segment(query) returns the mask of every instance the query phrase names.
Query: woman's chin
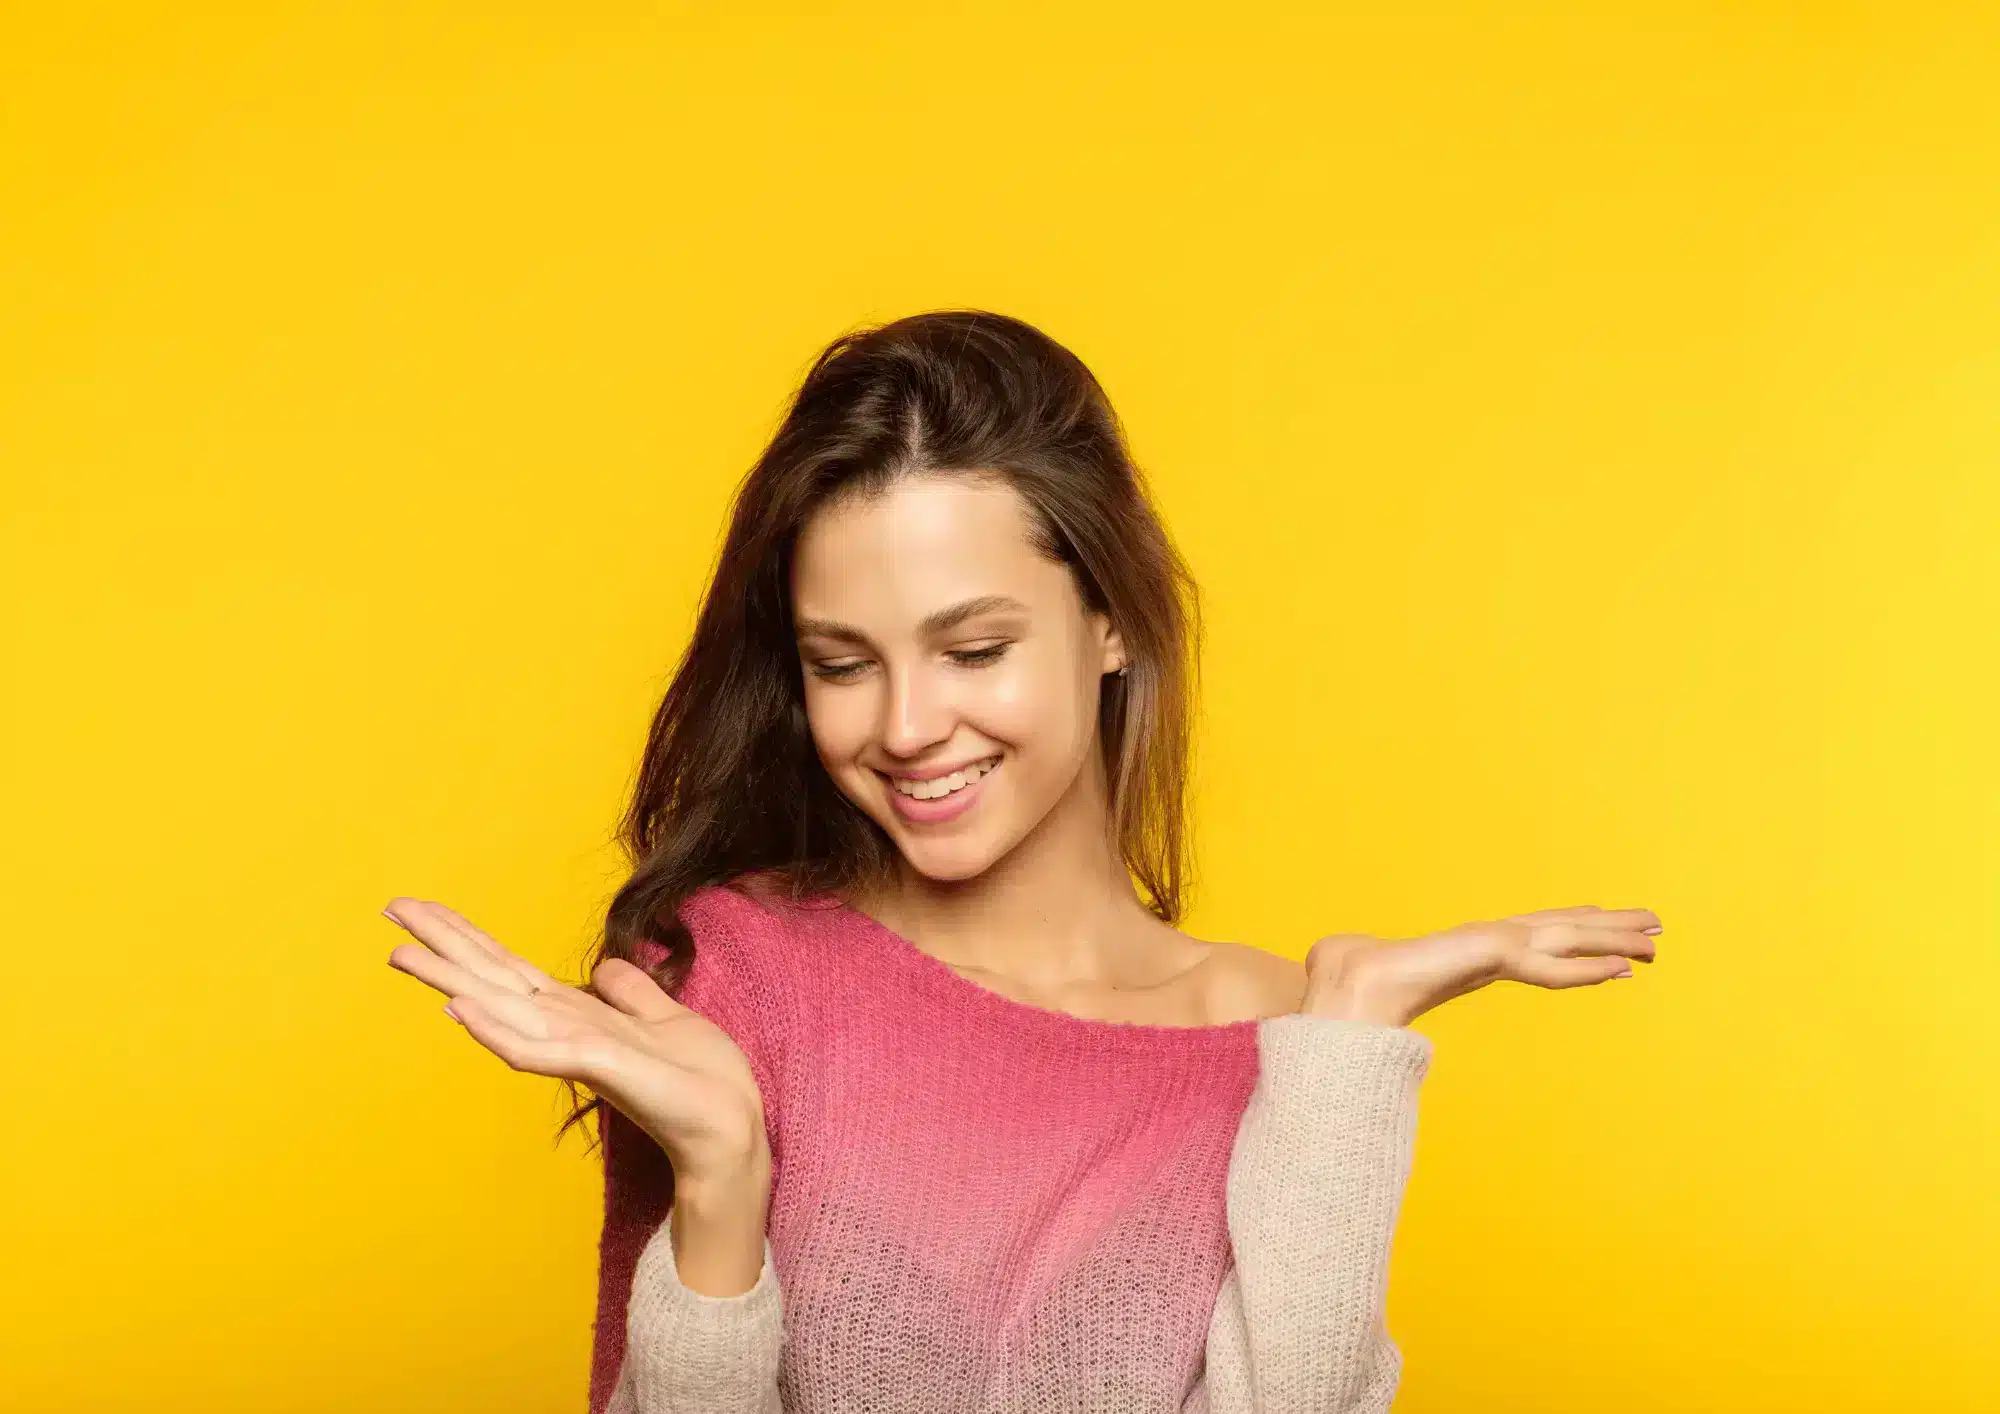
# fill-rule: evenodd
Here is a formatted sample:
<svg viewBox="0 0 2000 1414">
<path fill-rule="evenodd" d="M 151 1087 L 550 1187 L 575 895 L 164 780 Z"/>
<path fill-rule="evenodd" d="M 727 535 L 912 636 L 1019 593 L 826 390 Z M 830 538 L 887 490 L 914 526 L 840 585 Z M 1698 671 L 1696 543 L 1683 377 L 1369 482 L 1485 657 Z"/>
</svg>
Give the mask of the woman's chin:
<svg viewBox="0 0 2000 1414">
<path fill-rule="evenodd" d="M 976 877 L 992 866 L 1000 853 L 987 838 L 913 839 L 905 837 L 898 840 L 898 845 L 910 866 L 926 878 L 939 882 L 954 882 Z"/>
</svg>

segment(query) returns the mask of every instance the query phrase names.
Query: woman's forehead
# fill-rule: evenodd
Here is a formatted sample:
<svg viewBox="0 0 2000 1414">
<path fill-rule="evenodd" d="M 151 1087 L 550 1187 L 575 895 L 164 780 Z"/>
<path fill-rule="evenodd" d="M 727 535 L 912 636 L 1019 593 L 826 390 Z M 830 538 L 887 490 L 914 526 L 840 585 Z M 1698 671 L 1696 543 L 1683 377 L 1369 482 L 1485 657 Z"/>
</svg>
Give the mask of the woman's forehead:
<svg viewBox="0 0 2000 1414">
<path fill-rule="evenodd" d="M 960 478 L 929 477 L 902 481 L 874 497 L 852 499 L 823 509 L 800 537 L 793 564 L 792 588 L 795 616 L 806 633 L 810 621 L 828 621 L 872 632 L 923 632 L 926 621 L 977 602 L 977 614 L 1031 616 L 1064 608 L 1067 571 L 1034 549 L 1027 509 L 1010 487 Z"/>
</svg>

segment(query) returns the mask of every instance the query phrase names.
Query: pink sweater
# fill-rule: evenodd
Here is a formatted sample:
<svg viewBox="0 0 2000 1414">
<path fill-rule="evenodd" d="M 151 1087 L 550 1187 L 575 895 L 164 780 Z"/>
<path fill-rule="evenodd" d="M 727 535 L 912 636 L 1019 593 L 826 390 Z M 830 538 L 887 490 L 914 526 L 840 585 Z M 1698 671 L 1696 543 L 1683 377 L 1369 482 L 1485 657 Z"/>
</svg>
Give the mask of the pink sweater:
<svg viewBox="0 0 2000 1414">
<path fill-rule="evenodd" d="M 665 1217 L 666 1158 L 627 1118 L 608 1110 L 605 1206 L 590 1404 L 592 1414 L 973 1414 L 1304 1414 L 1387 1410 L 1401 1370 L 1383 1319 L 1390 1240 L 1413 1152 L 1417 1089 L 1430 1063 L 1430 1041 L 1409 1029 L 1301 1015 L 1197 1028 L 1084 1019 L 1008 999 L 969 980 L 865 915 L 827 899 L 800 907 L 711 886 L 682 908 L 698 953 L 680 999 L 727 1031 L 748 1056 L 764 1099 L 774 1168 L 763 1272 L 750 1292 L 722 1299 L 680 1285 Z"/>
</svg>

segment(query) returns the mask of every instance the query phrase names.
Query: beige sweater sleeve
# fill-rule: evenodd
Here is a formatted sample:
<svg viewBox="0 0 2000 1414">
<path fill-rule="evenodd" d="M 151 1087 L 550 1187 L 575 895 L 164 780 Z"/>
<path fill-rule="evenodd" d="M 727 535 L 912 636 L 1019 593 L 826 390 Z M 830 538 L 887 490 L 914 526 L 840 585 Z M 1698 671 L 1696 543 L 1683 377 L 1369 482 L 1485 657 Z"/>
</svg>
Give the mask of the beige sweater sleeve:
<svg viewBox="0 0 2000 1414">
<path fill-rule="evenodd" d="M 749 1291 L 729 1298 L 694 1293 L 679 1278 L 673 1254 L 670 1221 L 663 1221 L 649 1240 L 636 1265 L 628 1309 L 625 1356 L 604 1414 L 781 1414 L 777 1375 L 782 1342 L 782 1301 L 768 1237 L 759 1276 Z"/>
<path fill-rule="evenodd" d="M 1291 1013 L 1259 1024 L 1260 1075 L 1239 1128 L 1227 1179 L 1227 1218 L 1235 1260 L 1210 1321 L 1205 1374 L 1184 1405 L 1185 1414 L 1380 1414 L 1390 1408 L 1401 1375 L 1401 1354 L 1386 1330 L 1385 1308 L 1391 1240 L 1413 1156 L 1418 1090 L 1432 1057 L 1429 1039 L 1407 1028 Z"/>
</svg>

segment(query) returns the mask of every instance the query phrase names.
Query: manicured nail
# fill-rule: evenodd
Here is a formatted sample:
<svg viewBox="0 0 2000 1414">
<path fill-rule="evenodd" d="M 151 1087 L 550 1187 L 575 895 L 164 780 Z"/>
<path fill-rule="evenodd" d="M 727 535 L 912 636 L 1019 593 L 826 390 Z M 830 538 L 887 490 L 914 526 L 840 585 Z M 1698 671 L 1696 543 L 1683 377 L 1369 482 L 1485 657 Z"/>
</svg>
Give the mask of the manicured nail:
<svg viewBox="0 0 2000 1414">
<path fill-rule="evenodd" d="M 1629 966 L 1622 971 L 1612 974 L 1613 979 L 1628 978 L 1634 975 L 1632 970 Z"/>
<path fill-rule="evenodd" d="M 462 1019 L 459 1015 L 453 1008 L 451 1004 L 447 1003 L 443 1008 L 444 1012 L 456 1022 L 463 1025 Z"/>
<path fill-rule="evenodd" d="M 1660 934 L 1663 930 L 1662 925 L 1653 925 L 1642 930 L 1644 934 L 1655 935 Z"/>
<path fill-rule="evenodd" d="M 381 912 L 383 916 L 399 926 L 402 926 L 402 920 L 385 907 Z"/>
</svg>

